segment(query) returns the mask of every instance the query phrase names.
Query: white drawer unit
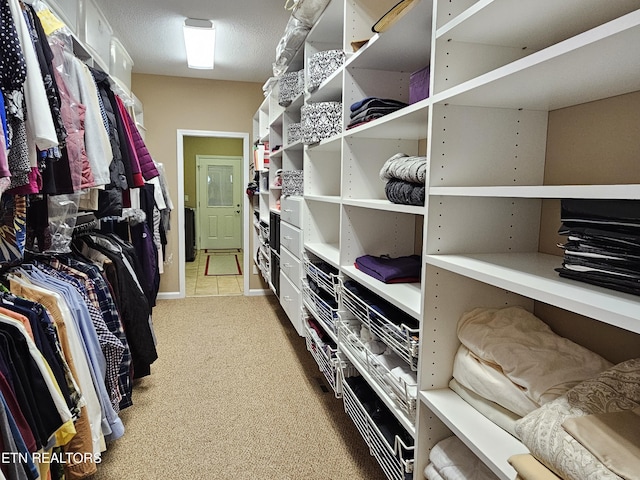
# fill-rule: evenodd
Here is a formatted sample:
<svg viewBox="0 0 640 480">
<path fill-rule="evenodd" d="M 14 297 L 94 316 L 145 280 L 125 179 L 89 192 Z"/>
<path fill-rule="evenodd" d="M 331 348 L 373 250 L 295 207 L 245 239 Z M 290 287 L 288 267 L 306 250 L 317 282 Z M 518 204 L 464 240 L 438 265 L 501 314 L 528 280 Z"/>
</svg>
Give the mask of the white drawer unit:
<svg viewBox="0 0 640 480">
<path fill-rule="evenodd" d="M 302 247 L 302 231 L 298 228 L 286 223 L 281 223 L 280 230 L 280 245 L 288 250 L 295 256 L 300 259 Z"/>
<path fill-rule="evenodd" d="M 285 274 L 292 282 L 295 286 L 300 287 L 303 269 L 302 268 L 302 262 L 285 248 L 281 248 L 280 255 L 281 260 L 280 265 L 281 272 Z"/>
<path fill-rule="evenodd" d="M 299 228 L 302 228 L 302 219 L 303 197 L 297 197 L 289 196 L 281 199 L 281 217 L 282 221 L 289 223 Z"/>
<path fill-rule="evenodd" d="M 300 290 L 296 287 L 286 275 L 281 270 L 280 275 L 280 302 L 285 312 L 299 335 L 304 337 L 304 329 L 302 321 L 302 298 Z"/>
</svg>

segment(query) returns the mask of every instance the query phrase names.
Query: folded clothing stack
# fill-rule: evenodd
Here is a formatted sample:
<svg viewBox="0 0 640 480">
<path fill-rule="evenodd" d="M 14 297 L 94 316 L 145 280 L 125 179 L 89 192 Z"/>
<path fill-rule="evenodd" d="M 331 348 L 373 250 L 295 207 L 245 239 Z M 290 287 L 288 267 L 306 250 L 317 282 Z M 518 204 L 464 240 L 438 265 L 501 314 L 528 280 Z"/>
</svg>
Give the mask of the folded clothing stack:
<svg viewBox="0 0 640 480">
<path fill-rule="evenodd" d="M 425 184 L 427 169 L 427 159 L 423 156 L 410 156 L 403 153 L 397 153 L 387 160 L 381 169 L 379 175 L 382 180 L 386 181 L 385 192 L 388 199 L 391 203 L 411 205 L 423 206 L 425 201 Z"/>
<path fill-rule="evenodd" d="M 560 246 L 565 250 L 562 268 L 556 269 L 560 276 L 640 296 L 640 200 L 592 199 L 563 199 L 561 203 L 561 217 L 562 225 L 559 230 L 560 234 L 568 237 L 568 242 Z"/>
<path fill-rule="evenodd" d="M 375 97 L 367 97 L 350 105 L 350 121 L 346 128 L 349 129 L 387 115 L 407 106 L 408 104 L 397 100 Z"/>
<path fill-rule="evenodd" d="M 451 436 L 440 441 L 432 448 L 429 454 L 429 463 L 425 469 L 424 474 L 425 478 L 429 480 L 456 480 L 460 479 L 471 480 L 493 480 L 498 479 L 485 464 L 456 436 Z"/>
<path fill-rule="evenodd" d="M 385 283 L 411 283 L 420 282 L 421 278 L 421 271 L 422 263 L 420 255 L 412 255 L 393 258 L 387 255 L 380 256 L 364 255 L 355 259 L 355 267 L 364 273 Z"/>
</svg>

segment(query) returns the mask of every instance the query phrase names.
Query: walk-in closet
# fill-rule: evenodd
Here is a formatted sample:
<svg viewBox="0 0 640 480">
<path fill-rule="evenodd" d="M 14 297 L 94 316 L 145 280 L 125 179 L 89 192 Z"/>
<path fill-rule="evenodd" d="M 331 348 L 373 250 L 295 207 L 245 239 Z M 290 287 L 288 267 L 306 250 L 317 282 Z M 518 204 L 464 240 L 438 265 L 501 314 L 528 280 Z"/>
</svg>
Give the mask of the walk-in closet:
<svg viewBox="0 0 640 480">
<path fill-rule="evenodd" d="M 640 469 L 640 35 L 640 0 L 295 0 L 212 2 L 205 0 L 1 0 L 0 114 L 0 480 L 304 479 L 367 480 L 636 480 Z M 212 39 L 206 65 L 194 65 L 186 52 L 193 30 Z"/>
</svg>

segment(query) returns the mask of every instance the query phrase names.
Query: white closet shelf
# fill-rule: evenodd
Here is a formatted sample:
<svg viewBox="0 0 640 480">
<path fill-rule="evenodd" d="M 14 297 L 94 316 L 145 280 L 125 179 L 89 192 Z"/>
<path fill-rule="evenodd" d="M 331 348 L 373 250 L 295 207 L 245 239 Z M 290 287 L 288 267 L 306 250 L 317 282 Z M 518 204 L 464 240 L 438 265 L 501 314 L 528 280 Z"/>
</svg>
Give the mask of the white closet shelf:
<svg viewBox="0 0 640 480">
<path fill-rule="evenodd" d="M 340 202 L 340 197 L 338 196 L 320 195 L 306 195 L 303 197 L 307 200 L 320 202 L 329 203 L 339 204 Z"/>
<path fill-rule="evenodd" d="M 336 268 L 340 267 L 339 266 L 339 245 L 335 244 L 313 243 L 305 243 L 304 248 L 318 257 Z"/>
<path fill-rule="evenodd" d="M 413 139 L 418 140 L 427 138 L 429 98 L 410 105 L 390 114 L 345 131 L 343 135 L 348 138 L 404 139 L 407 140 Z"/>
<path fill-rule="evenodd" d="M 360 271 L 354 266 L 342 266 L 341 269 L 344 273 L 376 294 L 418 320 L 421 320 L 421 283 L 408 283 L 386 284 Z"/>
<path fill-rule="evenodd" d="M 553 110 L 640 90 L 640 65 L 637 60 L 637 52 L 628 46 L 640 44 L 640 10 L 638 10 L 492 71 L 432 96 L 432 102 L 474 106 L 484 106 L 538 110 Z"/>
<path fill-rule="evenodd" d="M 307 44 L 336 42 L 338 38 L 341 46 L 342 42 L 343 11 L 341 2 L 330 2 L 327 6 L 315 24 L 311 29 L 306 40 Z"/>
<path fill-rule="evenodd" d="M 307 103 L 313 103 L 335 101 L 341 101 L 342 93 L 342 87 L 344 72 L 343 68 L 339 68 L 323 81 L 316 90 L 308 93 Z"/>
<path fill-rule="evenodd" d="M 640 334 L 640 297 L 560 277 L 554 269 L 561 266 L 563 260 L 561 256 L 538 253 L 505 253 L 499 254 L 447 255 L 426 255 L 426 263 L 537 300 Z"/>
<path fill-rule="evenodd" d="M 496 186 L 464 187 L 433 187 L 429 189 L 429 195 L 475 197 L 533 198 L 583 198 L 606 199 L 640 199 L 640 185 L 634 184 L 627 185 L 565 185 L 525 186 Z"/>
<path fill-rule="evenodd" d="M 504 480 L 513 480 L 516 476 L 516 471 L 508 464 L 507 459 L 514 454 L 529 453 L 528 449 L 518 440 L 481 414 L 449 388 L 419 392 L 419 399 L 462 441 L 500 478 Z"/>
<path fill-rule="evenodd" d="M 307 146 L 307 149 L 310 154 L 317 152 L 331 152 L 340 153 L 341 149 L 341 144 L 342 134 L 340 134 L 324 140 L 316 144 L 310 145 Z"/>
<path fill-rule="evenodd" d="M 395 402 L 383 388 L 378 383 L 371 375 L 363 365 L 359 358 L 355 355 L 347 347 L 340 350 L 353 365 L 376 393 L 411 436 L 415 438 L 416 430 L 413 422 L 403 411 L 399 409 Z"/>
<path fill-rule="evenodd" d="M 283 150 L 288 152 L 293 151 L 299 151 L 303 149 L 304 145 L 301 141 L 298 141 L 287 145 L 283 147 Z"/>
<path fill-rule="evenodd" d="M 599 0 L 566 0 L 559 2 L 552 0 L 522 0 L 515 2 L 508 0 L 479 0 L 465 11 L 436 31 L 436 38 L 480 44 L 524 48 L 536 51 L 575 35 L 634 10 L 639 7 L 636 0 L 628 0 L 612 2 L 603 2 Z"/>
<path fill-rule="evenodd" d="M 396 204 L 384 199 L 342 199 L 342 203 L 346 205 L 371 209 L 418 215 L 425 215 L 425 210 L 424 206 L 419 206 Z"/>
<path fill-rule="evenodd" d="M 382 33 L 376 33 L 369 39 L 368 43 L 358 50 L 345 64 L 345 68 L 358 68 L 411 73 L 424 67 L 430 63 L 430 55 L 431 31 L 429 27 L 431 23 L 432 13 L 431 2 L 419 2 L 408 14 L 402 17 L 394 27 Z M 407 38 L 414 44 L 422 46 L 420 48 L 407 48 Z"/>
</svg>

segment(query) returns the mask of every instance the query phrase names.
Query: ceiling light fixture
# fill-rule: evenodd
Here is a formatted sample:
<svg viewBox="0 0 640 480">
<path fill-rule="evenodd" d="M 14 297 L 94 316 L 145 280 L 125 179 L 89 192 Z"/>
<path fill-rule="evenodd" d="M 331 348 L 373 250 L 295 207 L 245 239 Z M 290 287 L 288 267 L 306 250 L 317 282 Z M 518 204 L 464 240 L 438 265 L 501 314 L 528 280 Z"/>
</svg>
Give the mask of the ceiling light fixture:
<svg viewBox="0 0 640 480">
<path fill-rule="evenodd" d="M 215 30 L 212 21 L 208 20 L 187 18 L 184 22 L 183 28 L 188 67 L 195 69 L 214 69 Z"/>
</svg>

